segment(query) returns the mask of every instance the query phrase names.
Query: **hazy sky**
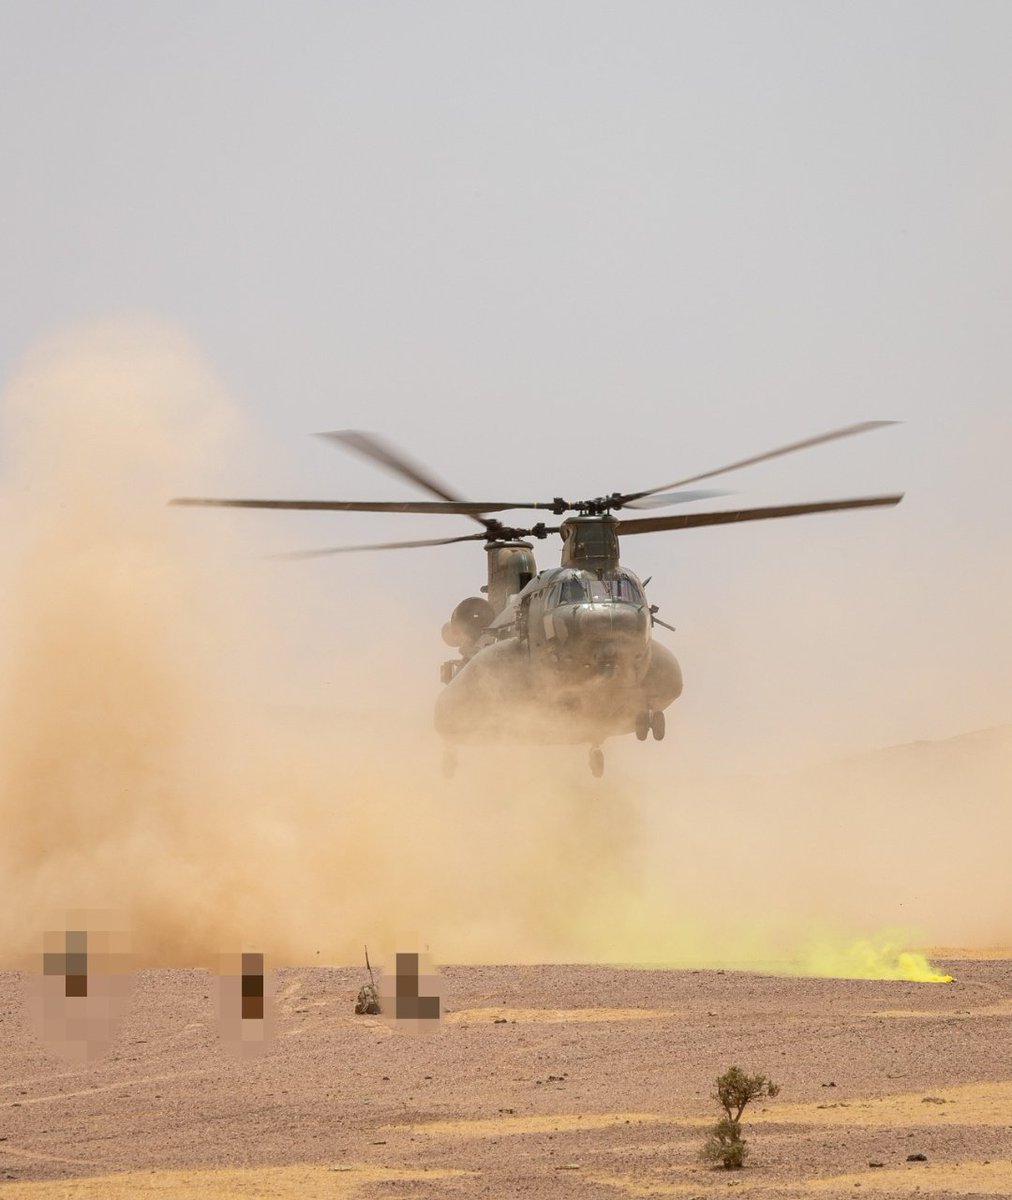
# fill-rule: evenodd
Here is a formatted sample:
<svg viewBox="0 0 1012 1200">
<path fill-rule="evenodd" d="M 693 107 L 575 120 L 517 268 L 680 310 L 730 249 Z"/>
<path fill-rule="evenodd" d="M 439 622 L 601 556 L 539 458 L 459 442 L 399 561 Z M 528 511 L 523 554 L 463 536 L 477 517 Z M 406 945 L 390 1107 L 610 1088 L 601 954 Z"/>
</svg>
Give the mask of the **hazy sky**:
<svg viewBox="0 0 1012 1200">
<path fill-rule="evenodd" d="M 667 639 L 686 669 L 682 735 L 705 756 L 779 740 L 807 750 L 937 736 L 1012 719 L 1009 549 L 1012 346 L 1012 7 L 1005 3 L 186 3 L 4 1 L 0 6 L 0 381 L 10 379 L 36 341 L 69 325 L 141 314 L 189 336 L 247 420 L 260 453 L 223 462 L 202 481 L 211 493 L 406 498 L 407 487 L 306 436 L 323 428 L 375 429 L 404 446 L 473 497 L 536 499 L 646 487 L 852 421 L 894 417 L 905 424 L 727 478 L 742 503 L 819 499 L 906 488 L 900 509 L 631 539 L 624 554 L 679 632 Z M 306 586 L 346 598 L 375 586 L 404 588 L 431 643 L 417 660 L 435 684 L 439 626 L 453 604 L 484 579 L 481 550 L 469 546 L 296 565 L 290 619 Z M 455 518 L 258 516 L 269 549 L 468 532 Z M 312 631 L 321 661 L 339 660 L 342 632 L 320 619 Z M 541 543 L 540 561 L 557 562 L 557 544 Z"/>
</svg>

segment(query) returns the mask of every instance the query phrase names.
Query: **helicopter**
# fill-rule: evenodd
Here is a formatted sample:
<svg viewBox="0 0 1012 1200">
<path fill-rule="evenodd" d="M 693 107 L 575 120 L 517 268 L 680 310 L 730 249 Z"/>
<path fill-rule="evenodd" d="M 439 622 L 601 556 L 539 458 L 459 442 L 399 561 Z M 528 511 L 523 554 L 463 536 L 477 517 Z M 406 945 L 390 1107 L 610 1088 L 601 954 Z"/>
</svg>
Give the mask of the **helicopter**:
<svg viewBox="0 0 1012 1200">
<path fill-rule="evenodd" d="M 437 498 L 424 501 L 372 501 L 176 498 L 173 505 L 285 510 L 463 514 L 480 525 L 482 530 L 457 536 L 296 551 L 277 557 L 301 559 L 353 552 L 425 548 L 469 542 L 483 542 L 488 576 L 479 596 L 469 596 L 456 605 L 442 630 L 443 640 L 459 653 L 440 667 L 442 690 L 435 705 L 435 728 L 444 741 L 444 774 L 454 774 L 459 746 L 496 741 L 589 744 L 588 763 L 594 778 L 604 773 L 603 741 L 633 732 L 639 741 L 665 738 L 665 710 L 682 694 L 683 680 L 677 658 L 652 635 L 655 625 L 673 631 L 646 597 L 645 584 L 619 561 L 621 539 L 641 534 L 899 504 L 903 493 L 806 503 L 619 519 L 614 513 L 692 502 L 723 493 L 688 486 L 764 461 L 896 423 L 891 421 L 867 421 L 824 433 L 657 487 L 573 501 L 560 497 L 538 502 L 467 500 L 377 435 L 353 430 L 324 433 L 319 436 L 362 456 Z M 531 542 L 557 534 L 562 538 L 561 566 L 538 571 Z M 515 510 L 547 511 L 563 521 L 514 528 L 491 514 Z"/>
</svg>

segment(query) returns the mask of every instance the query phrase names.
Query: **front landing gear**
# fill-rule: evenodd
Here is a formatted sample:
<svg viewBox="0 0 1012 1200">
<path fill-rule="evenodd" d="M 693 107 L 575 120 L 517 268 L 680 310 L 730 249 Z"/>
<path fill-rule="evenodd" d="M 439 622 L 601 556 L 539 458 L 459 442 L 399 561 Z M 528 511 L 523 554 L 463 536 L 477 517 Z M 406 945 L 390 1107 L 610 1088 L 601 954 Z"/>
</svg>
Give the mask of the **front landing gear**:
<svg viewBox="0 0 1012 1200">
<path fill-rule="evenodd" d="M 664 739 L 666 728 L 665 716 L 663 710 L 651 710 L 647 709 L 638 713 L 635 720 L 635 733 L 638 740 L 645 741 L 651 733 L 657 742 Z"/>
<path fill-rule="evenodd" d="M 590 748 L 588 759 L 591 772 L 595 779 L 603 776 L 604 770 L 604 757 L 602 749 L 598 746 L 594 746 Z"/>
<path fill-rule="evenodd" d="M 446 747 L 443 752 L 442 771 L 444 778 L 449 779 L 453 778 L 456 772 L 458 761 L 456 750 L 451 747 Z"/>
</svg>

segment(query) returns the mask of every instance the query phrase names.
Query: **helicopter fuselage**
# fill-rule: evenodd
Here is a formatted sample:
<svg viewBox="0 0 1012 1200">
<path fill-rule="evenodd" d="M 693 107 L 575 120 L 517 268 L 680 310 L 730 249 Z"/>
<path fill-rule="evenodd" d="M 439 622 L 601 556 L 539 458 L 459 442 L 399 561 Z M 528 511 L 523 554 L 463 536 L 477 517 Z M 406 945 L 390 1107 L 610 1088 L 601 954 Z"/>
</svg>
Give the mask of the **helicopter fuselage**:
<svg viewBox="0 0 1012 1200">
<path fill-rule="evenodd" d="M 457 605 L 443 629 L 443 639 L 460 651 L 460 658 L 442 664 L 443 690 L 436 705 L 435 725 L 447 744 L 443 770 L 452 775 L 455 744 L 507 739 L 534 742 L 590 742 L 589 767 L 596 778 L 605 770 L 600 743 L 607 737 L 634 731 L 639 740 L 665 737 L 665 708 L 682 693 L 681 672 L 675 657 L 652 637 L 656 608 L 647 604 L 641 582 L 620 564 L 619 541 L 637 535 L 898 504 L 903 494 L 619 519 L 612 514 L 694 501 L 716 493 L 681 489 L 740 468 L 892 424 L 888 421 L 867 421 L 834 430 L 649 489 L 610 493 L 585 500 L 477 501 L 463 499 L 422 467 L 374 435 L 350 429 L 323 434 L 436 497 L 422 501 L 384 501 L 176 498 L 172 504 L 280 510 L 458 514 L 482 525 L 481 533 L 301 551 L 283 557 L 310 558 L 353 551 L 400 550 L 483 541 L 488 573 L 483 596 L 468 597 Z M 561 567 L 538 573 L 529 537 L 542 539 L 555 533 L 563 538 Z M 528 528 L 513 528 L 494 515 L 518 509 L 571 515 L 555 527 L 541 520 Z"/>
<path fill-rule="evenodd" d="M 446 687 L 436 703 L 436 730 L 451 744 L 512 740 L 546 743 L 602 742 L 605 738 L 644 729 L 654 714 L 662 712 L 682 691 L 681 671 L 673 654 L 652 637 L 652 613 L 639 578 L 618 564 L 616 537 L 614 554 L 596 554 L 592 565 L 582 565 L 579 555 L 564 556 L 564 566 L 540 572 L 514 593 L 501 596 L 501 607 L 486 626 L 461 644 L 462 659 L 443 670 Z M 592 540 L 595 553 L 603 550 L 603 538 L 612 533 L 607 517 L 577 519 L 578 530 L 566 543 Z M 490 594 L 509 566 L 507 551 L 529 560 L 530 547 L 523 543 L 497 546 L 490 554 Z"/>
</svg>

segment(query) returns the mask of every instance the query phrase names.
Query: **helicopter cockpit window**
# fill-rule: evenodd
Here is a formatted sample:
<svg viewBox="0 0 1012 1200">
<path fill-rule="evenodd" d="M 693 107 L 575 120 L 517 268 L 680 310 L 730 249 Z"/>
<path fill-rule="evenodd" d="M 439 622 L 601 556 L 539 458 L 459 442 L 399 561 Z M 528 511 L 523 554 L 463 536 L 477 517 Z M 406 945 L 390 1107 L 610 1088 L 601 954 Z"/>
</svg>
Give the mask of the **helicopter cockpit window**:
<svg viewBox="0 0 1012 1200">
<path fill-rule="evenodd" d="M 588 602 L 588 597 L 584 581 L 578 578 L 569 578 L 562 583 L 558 602 L 562 604 L 578 604 Z"/>
<path fill-rule="evenodd" d="M 594 604 L 607 603 L 616 601 L 641 605 L 646 602 L 639 585 L 629 577 L 621 576 L 617 578 L 603 580 L 575 577 L 565 579 L 553 589 L 549 602 L 550 608 L 562 604 Z"/>
<path fill-rule="evenodd" d="M 634 604 L 645 604 L 645 598 L 639 585 L 629 578 L 624 576 L 608 581 L 608 585 L 611 591 L 612 598 L 616 600 Z"/>
</svg>

